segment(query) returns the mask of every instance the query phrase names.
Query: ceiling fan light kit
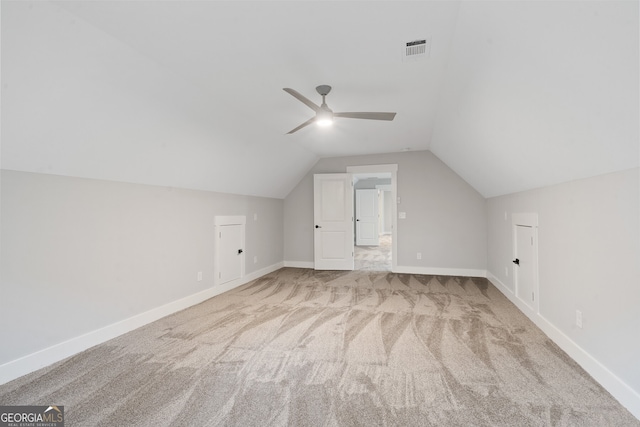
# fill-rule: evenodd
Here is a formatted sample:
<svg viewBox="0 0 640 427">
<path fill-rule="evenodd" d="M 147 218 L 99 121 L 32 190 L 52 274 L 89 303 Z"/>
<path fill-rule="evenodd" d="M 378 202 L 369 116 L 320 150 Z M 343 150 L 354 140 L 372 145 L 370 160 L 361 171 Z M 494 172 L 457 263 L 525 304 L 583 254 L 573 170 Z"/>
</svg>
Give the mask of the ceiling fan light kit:
<svg viewBox="0 0 640 427">
<path fill-rule="evenodd" d="M 318 85 L 315 90 L 322 96 L 322 104 L 319 106 L 293 89 L 289 88 L 283 88 L 284 91 L 290 94 L 313 110 L 317 115 L 288 132 L 287 134 L 292 134 L 314 122 L 319 126 L 331 126 L 335 117 L 376 120 L 392 121 L 397 113 L 381 112 L 343 112 L 335 113 L 330 109 L 326 103 L 325 98 L 331 91 L 331 86 L 327 85 Z"/>
</svg>

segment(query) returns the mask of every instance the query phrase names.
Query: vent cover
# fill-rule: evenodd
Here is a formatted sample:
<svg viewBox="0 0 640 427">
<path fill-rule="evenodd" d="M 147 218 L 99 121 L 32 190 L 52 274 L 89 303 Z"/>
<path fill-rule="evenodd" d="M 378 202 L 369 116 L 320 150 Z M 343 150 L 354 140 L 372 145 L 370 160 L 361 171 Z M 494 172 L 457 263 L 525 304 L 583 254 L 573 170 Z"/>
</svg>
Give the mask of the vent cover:
<svg viewBox="0 0 640 427">
<path fill-rule="evenodd" d="M 430 53 L 431 43 L 431 37 L 427 38 L 419 39 L 404 43 L 402 49 L 402 54 L 403 62 L 406 62 L 423 60 L 429 57 Z"/>
</svg>

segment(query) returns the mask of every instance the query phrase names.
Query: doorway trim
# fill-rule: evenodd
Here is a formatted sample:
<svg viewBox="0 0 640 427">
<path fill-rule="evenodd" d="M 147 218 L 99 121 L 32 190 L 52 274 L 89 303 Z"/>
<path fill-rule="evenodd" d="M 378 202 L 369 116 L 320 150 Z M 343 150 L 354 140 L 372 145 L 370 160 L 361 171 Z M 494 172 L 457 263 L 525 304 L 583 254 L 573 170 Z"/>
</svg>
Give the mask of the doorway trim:
<svg viewBox="0 0 640 427">
<path fill-rule="evenodd" d="M 346 172 L 354 174 L 373 173 L 378 173 L 382 172 L 391 174 L 391 190 L 393 203 L 392 204 L 392 252 L 391 256 L 392 260 L 391 272 L 397 272 L 397 224 L 397 176 L 398 164 L 382 164 L 380 165 L 347 166 Z"/>
<path fill-rule="evenodd" d="M 517 248 L 517 226 L 531 227 L 533 235 L 533 250 L 532 248 L 533 257 L 532 261 L 533 267 L 533 288 L 534 296 L 533 307 L 528 306 L 525 302 L 518 307 L 525 307 L 529 310 L 533 310 L 535 314 L 539 314 L 540 301 L 539 288 L 538 253 L 538 213 L 512 213 L 512 259 L 515 259 Z M 516 279 L 516 268 L 515 264 L 512 269 L 513 285 L 513 289 L 514 297 L 519 300 Z"/>
</svg>

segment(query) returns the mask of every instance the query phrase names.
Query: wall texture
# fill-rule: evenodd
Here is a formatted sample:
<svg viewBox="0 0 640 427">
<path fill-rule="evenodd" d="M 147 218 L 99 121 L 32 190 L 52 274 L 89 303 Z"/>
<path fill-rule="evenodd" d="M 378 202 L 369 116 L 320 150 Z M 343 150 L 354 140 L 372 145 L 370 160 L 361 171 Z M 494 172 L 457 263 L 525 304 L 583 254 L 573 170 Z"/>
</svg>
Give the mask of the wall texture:
<svg viewBox="0 0 640 427">
<path fill-rule="evenodd" d="M 640 211 L 639 203 L 640 184 L 639 168 L 629 170 L 519 193 L 488 199 L 488 272 L 510 292 L 514 290 L 513 276 L 505 276 L 505 266 L 511 269 L 512 249 L 511 214 L 516 213 L 538 213 L 539 229 L 539 314 L 527 313 L 533 317 L 548 323 L 634 390 L 640 397 L 640 342 L 638 338 L 640 329 Z M 583 312 L 583 329 L 575 327 L 576 309 Z M 509 219 L 503 219 L 506 212 Z"/>
<path fill-rule="evenodd" d="M 397 180 L 398 196 L 401 200 L 397 212 L 406 212 L 406 219 L 398 219 L 398 247 L 397 262 L 399 267 L 486 270 L 486 208 L 484 198 L 434 155 L 430 151 L 412 152 L 321 159 L 284 200 L 285 234 L 285 262 L 313 263 L 313 174 L 346 172 L 346 166 L 398 164 Z M 416 260 L 416 252 L 422 252 L 422 260 Z"/>
<path fill-rule="evenodd" d="M 246 274 L 283 262 L 283 200 L 161 187 L 2 170 L 1 255 L 0 342 L 11 344 L 0 346 L 0 365 L 213 287 L 214 239 L 214 215 L 246 215 Z M 197 282 L 197 271 L 203 271 L 203 281 Z M 258 264 L 253 262 L 254 255 L 258 257 Z"/>
</svg>

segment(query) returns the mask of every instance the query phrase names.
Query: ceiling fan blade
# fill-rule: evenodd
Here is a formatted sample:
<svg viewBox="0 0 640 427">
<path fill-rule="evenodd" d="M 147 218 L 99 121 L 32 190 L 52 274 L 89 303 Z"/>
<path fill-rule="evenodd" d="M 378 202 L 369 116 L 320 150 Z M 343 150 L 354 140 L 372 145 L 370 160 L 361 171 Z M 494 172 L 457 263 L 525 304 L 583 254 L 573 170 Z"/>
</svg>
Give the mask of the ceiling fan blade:
<svg viewBox="0 0 640 427">
<path fill-rule="evenodd" d="M 287 134 L 291 134 L 309 125 L 315 121 L 316 119 L 316 117 L 314 117 L 303 123 L 297 127 L 288 132 Z"/>
<path fill-rule="evenodd" d="M 283 88 L 284 91 L 290 94 L 302 102 L 310 108 L 316 112 L 320 110 L 320 106 L 317 105 L 307 98 L 295 90 L 290 88 Z"/>
<path fill-rule="evenodd" d="M 338 113 L 334 113 L 334 117 L 350 118 L 359 119 L 381 120 L 390 121 L 394 119 L 397 113 L 383 112 L 340 112 Z"/>
</svg>

